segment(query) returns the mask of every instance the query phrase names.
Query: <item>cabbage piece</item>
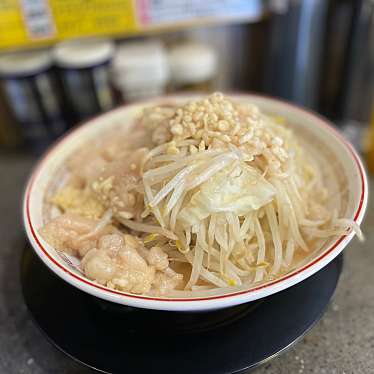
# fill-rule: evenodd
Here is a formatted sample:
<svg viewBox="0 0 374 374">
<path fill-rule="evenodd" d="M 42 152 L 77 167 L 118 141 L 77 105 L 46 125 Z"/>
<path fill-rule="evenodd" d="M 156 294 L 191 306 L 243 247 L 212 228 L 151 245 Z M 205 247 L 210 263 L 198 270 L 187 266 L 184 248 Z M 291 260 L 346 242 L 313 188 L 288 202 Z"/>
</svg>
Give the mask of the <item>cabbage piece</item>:
<svg viewBox="0 0 374 374">
<path fill-rule="evenodd" d="M 276 192 L 273 186 L 263 178 L 259 172 L 246 164 L 245 168 L 241 166 L 237 167 L 234 172 L 230 171 L 229 167 L 216 174 L 211 178 L 200 186 L 199 190 L 193 195 L 189 202 L 181 211 L 178 216 L 179 222 L 185 227 L 190 227 L 199 222 L 213 213 L 231 212 L 239 216 L 243 216 L 254 210 L 257 210 L 271 201 L 274 197 Z"/>
</svg>

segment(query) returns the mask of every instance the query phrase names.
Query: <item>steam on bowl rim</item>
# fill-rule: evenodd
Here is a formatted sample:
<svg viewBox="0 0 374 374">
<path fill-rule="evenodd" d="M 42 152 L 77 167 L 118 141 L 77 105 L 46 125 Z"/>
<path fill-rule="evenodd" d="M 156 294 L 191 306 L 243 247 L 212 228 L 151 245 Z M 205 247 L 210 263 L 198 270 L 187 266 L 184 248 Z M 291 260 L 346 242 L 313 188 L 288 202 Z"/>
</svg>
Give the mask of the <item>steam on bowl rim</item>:
<svg viewBox="0 0 374 374">
<path fill-rule="evenodd" d="M 347 245 L 354 236 L 353 232 L 339 237 L 325 250 L 305 265 L 294 270 L 280 277 L 253 288 L 215 296 L 191 298 L 170 298 L 136 295 L 111 289 L 96 283 L 72 271 L 62 260 L 52 256 L 48 249 L 49 245 L 41 238 L 33 221 L 30 204 L 37 187 L 36 181 L 38 176 L 42 173 L 48 160 L 54 155 L 60 152 L 68 141 L 77 136 L 97 119 L 107 116 L 120 111 L 128 110 L 132 107 L 140 106 L 152 103 L 157 103 L 172 99 L 191 98 L 191 95 L 175 95 L 156 98 L 135 104 L 125 105 L 89 120 L 78 127 L 71 130 L 47 150 L 33 170 L 26 186 L 23 203 L 23 217 L 26 234 L 34 250 L 39 257 L 53 272 L 73 286 L 96 297 L 123 305 L 150 309 L 174 311 L 192 311 L 218 309 L 232 306 L 259 299 L 283 290 L 296 284 L 312 275 L 321 269 L 334 259 Z M 360 158 L 352 146 L 333 126 L 328 120 L 313 112 L 281 100 L 257 94 L 235 94 L 229 96 L 239 98 L 258 99 L 273 105 L 309 118 L 320 130 L 336 140 L 348 153 L 359 178 L 360 191 L 356 209 L 352 217 L 357 224 L 361 223 L 365 212 L 368 196 L 368 183 L 366 174 Z"/>
</svg>

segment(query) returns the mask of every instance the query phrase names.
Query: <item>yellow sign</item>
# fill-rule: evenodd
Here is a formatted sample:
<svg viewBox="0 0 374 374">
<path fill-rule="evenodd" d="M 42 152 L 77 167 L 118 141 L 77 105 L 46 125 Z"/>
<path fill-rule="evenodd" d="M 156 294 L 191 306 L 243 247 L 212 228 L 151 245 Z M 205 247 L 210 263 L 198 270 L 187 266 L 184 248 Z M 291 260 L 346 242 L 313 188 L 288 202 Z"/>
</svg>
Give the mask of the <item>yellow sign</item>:
<svg viewBox="0 0 374 374">
<path fill-rule="evenodd" d="M 58 32 L 58 38 L 62 39 L 77 36 L 82 36 L 102 34 L 109 34 L 123 32 L 130 32 L 136 29 L 133 5 L 130 0 L 61 0 L 50 0 L 52 12 Z"/>
<path fill-rule="evenodd" d="M 228 1 L 216 0 L 111 0 L 0 0 L 0 49 L 25 47 L 43 43 L 49 43 L 68 38 L 98 35 L 125 34 L 153 30 L 168 27 L 176 28 L 183 25 L 224 19 L 232 22 L 236 20 L 257 20 L 263 12 L 263 2 L 259 0 L 232 0 Z"/>
<path fill-rule="evenodd" d="M 25 30 L 21 11 L 17 0 L 2 0 L 0 3 L 0 47 L 11 47 L 13 46 L 27 43 L 28 41 L 27 35 Z"/>
<path fill-rule="evenodd" d="M 0 48 L 17 47 L 75 37 L 122 33 L 131 33 L 137 29 L 134 6 L 132 0 L 25 0 L 1 0 L 0 5 Z"/>
</svg>

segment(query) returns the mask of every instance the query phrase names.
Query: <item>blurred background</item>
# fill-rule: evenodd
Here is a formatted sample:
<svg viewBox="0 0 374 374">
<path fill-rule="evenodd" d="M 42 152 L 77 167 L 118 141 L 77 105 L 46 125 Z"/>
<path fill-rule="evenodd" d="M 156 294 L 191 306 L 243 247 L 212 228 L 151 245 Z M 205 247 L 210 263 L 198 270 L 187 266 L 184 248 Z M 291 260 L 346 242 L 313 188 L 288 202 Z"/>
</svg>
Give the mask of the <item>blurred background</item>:
<svg viewBox="0 0 374 374">
<path fill-rule="evenodd" d="M 370 165 L 372 138 L 370 123 L 374 107 L 374 0 L 207 0 L 203 2 L 194 0 L 4 0 L 0 2 L 0 155 L 17 154 L 27 158 L 35 158 L 55 139 L 80 122 L 122 104 L 154 96 L 178 92 L 195 91 L 251 91 L 279 97 L 312 109 L 326 116 L 335 123 L 357 148 L 366 154 Z M 9 163 L 9 157 L 3 156 Z"/>
<path fill-rule="evenodd" d="M 329 118 L 363 155 L 370 170 L 374 170 L 374 0 L 11 0 L 0 0 L 0 210 L 3 214 L 0 223 L 1 250 L 0 255 L 0 373 L 34 373 L 74 374 L 86 372 L 71 360 L 66 359 L 52 348 L 33 325 L 23 300 L 19 279 L 20 260 L 25 243 L 20 212 L 24 185 L 38 157 L 57 138 L 73 127 L 91 117 L 120 105 L 149 97 L 191 91 L 250 91 L 282 98 L 313 110 Z M 373 287 L 371 282 L 373 255 L 373 233 L 374 210 L 368 209 L 364 231 L 368 239 L 362 250 L 355 244 L 347 254 L 345 277 L 330 312 L 316 329 L 293 351 L 276 363 L 264 367 L 264 372 L 290 373 L 303 372 L 373 373 L 372 344 Z"/>
</svg>

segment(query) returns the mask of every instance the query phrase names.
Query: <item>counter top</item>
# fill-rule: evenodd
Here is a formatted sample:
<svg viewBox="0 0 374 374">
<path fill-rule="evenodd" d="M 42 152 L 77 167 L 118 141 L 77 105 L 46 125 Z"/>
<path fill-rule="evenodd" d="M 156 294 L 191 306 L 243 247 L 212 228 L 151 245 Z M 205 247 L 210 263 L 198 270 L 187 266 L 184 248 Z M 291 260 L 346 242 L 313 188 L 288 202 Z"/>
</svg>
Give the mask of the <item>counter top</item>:
<svg viewBox="0 0 374 374">
<path fill-rule="evenodd" d="M 285 353 L 252 372 L 256 374 L 307 374 L 311 373 L 326 374 L 374 374 L 374 230 L 369 231 L 374 225 L 373 201 L 370 201 L 363 230 L 367 239 L 362 245 L 355 238 L 345 252 L 345 266 L 334 299 L 321 321 L 297 344 Z M 0 252 L 0 373 L 49 374 L 85 374 L 90 372 L 62 354 L 49 344 L 38 329 L 33 324 L 23 302 L 19 280 L 19 261 L 25 241 L 21 221 L 20 209 L 23 187 L 34 161 L 25 155 L 0 155 L 0 235 L 2 246 Z M 372 187 L 370 195 L 373 199 L 374 192 Z"/>
</svg>

